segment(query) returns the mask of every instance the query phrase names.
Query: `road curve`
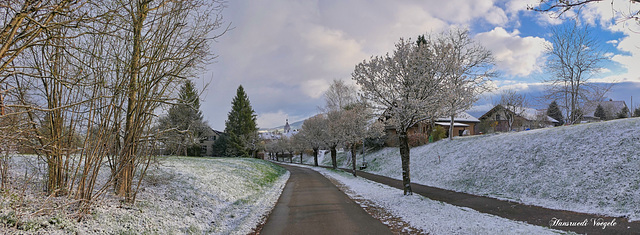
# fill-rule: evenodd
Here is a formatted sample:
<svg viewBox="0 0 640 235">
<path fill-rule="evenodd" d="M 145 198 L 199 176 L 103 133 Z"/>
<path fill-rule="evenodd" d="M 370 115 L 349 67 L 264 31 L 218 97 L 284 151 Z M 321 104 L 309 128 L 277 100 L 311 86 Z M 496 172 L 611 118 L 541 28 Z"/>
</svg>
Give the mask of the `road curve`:
<svg viewBox="0 0 640 235">
<path fill-rule="evenodd" d="M 310 169 L 286 165 L 280 165 L 290 171 L 290 177 L 277 203 L 263 227 L 260 233 L 265 235 L 276 234 L 392 234 L 390 229 L 379 221 L 371 216 L 327 179 L 316 171 Z"/>
</svg>

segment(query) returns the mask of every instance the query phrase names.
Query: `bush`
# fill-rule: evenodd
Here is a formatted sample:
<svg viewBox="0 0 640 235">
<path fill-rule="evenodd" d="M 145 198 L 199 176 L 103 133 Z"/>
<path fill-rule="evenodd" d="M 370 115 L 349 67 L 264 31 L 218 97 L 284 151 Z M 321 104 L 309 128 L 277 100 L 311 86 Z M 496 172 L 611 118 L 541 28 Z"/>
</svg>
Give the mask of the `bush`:
<svg viewBox="0 0 640 235">
<path fill-rule="evenodd" d="M 187 148 L 187 155 L 190 156 L 201 156 L 202 154 L 202 148 L 199 144 L 195 144 L 190 146 Z"/>
<path fill-rule="evenodd" d="M 433 142 L 435 142 L 442 139 L 446 138 L 446 130 L 441 126 L 436 126 L 434 130 L 431 134 L 432 136 Z"/>
<path fill-rule="evenodd" d="M 427 143 L 428 142 L 428 138 L 426 134 L 409 134 L 408 137 L 409 146 L 411 147 L 415 147 L 423 145 Z"/>
</svg>

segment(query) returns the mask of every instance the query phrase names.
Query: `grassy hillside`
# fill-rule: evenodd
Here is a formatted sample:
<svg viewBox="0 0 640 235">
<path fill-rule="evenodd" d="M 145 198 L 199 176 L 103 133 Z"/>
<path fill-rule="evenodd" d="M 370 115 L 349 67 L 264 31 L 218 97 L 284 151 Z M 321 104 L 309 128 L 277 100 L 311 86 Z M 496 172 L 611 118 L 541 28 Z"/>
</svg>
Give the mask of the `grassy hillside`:
<svg viewBox="0 0 640 235">
<path fill-rule="evenodd" d="M 552 128 L 529 131 L 457 138 L 451 141 L 445 140 L 411 149 L 411 174 L 413 182 L 458 191 L 510 200 L 552 208 L 609 215 L 627 215 L 633 220 L 640 220 L 640 125 L 640 118 L 627 119 Z M 398 148 L 387 148 L 366 157 L 371 162 L 367 171 L 396 178 L 401 180 L 401 166 Z"/>
<path fill-rule="evenodd" d="M 54 211 L 49 214 L 29 215 L 28 211 L 40 209 L 35 207 L 21 207 L 14 200 L 26 200 L 25 205 L 35 204 L 44 199 L 31 196 L 21 199 L 19 190 L 4 191 L 0 203 L 3 208 L 0 213 L 0 233 L 69 234 L 77 233 L 82 234 L 248 234 L 260 223 L 275 204 L 289 175 L 285 169 L 269 162 L 255 159 L 232 158 L 161 157 L 158 165 L 151 166 L 143 182 L 143 189 L 138 195 L 135 206 L 121 205 L 117 198 L 110 195 L 106 196 L 102 202 L 94 208 L 88 218 L 79 223 L 69 215 Z M 36 165 L 37 158 L 33 156 L 16 156 L 12 159 L 16 168 L 23 165 Z M 21 231 L 16 230 L 16 222 L 27 226 L 18 226 Z M 53 217 L 57 223 L 49 222 Z"/>
</svg>

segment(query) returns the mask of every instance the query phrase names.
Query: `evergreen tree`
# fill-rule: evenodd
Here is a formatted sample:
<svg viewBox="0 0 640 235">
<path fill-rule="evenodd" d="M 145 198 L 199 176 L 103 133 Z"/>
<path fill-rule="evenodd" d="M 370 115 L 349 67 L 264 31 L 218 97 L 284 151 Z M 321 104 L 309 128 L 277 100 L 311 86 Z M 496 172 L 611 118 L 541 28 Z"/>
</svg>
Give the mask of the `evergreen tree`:
<svg viewBox="0 0 640 235">
<path fill-rule="evenodd" d="M 556 102 L 557 101 L 553 101 L 549 106 L 547 110 L 547 114 L 550 118 L 551 117 L 559 122 L 560 123 L 556 124 L 560 126 L 564 124 L 563 115 L 559 108 L 559 107 Z"/>
<path fill-rule="evenodd" d="M 625 108 L 624 106 L 618 114 L 617 113 L 617 118 L 628 118 L 629 116 L 628 117 L 629 111 L 629 110 L 625 105 Z"/>
<path fill-rule="evenodd" d="M 163 140 L 166 150 L 170 154 L 197 156 L 201 156 L 199 142 L 200 138 L 207 134 L 211 130 L 203 120 L 203 116 L 200 110 L 199 96 L 192 81 L 187 80 L 182 86 L 178 95 L 178 100 L 176 104 L 170 107 L 166 116 L 160 118 L 159 123 L 159 129 L 165 132 Z"/>
<path fill-rule="evenodd" d="M 225 131 L 228 135 L 227 154 L 234 156 L 248 157 L 250 153 L 249 144 L 253 142 L 257 139 L 257 128 L 255 111 L 252 108 L 249 99 L 242 86 L 238 86 L 236 97 L 232 100 L 232 110 L 229 112 L 228 117 L 225 123 L 226 126 Z"/>
<path fill-rule="evenodd" d="M 640 117 L 640 107 L 636 108 L 634 111 L 634 115 L 632 116 L 636 117 Z"/>
<path fill-rule="evenodd" d="M 596 109 L 593 116 L 598 117 L 602 120 L 607 120 L 607 114 L 603 107 L 599 104 Z"/>
</svg>

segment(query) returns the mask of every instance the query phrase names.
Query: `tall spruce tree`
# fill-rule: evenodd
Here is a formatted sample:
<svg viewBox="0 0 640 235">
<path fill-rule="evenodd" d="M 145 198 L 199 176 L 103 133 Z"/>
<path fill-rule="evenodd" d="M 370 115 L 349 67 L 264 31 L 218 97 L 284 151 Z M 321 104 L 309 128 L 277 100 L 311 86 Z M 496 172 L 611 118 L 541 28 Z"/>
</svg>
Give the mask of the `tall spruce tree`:
<svg viewBox="0 0 640 235">
<path fill-rule="evenodd" d="M 198 143 L 200 138 L 207 134 L 210 130 L 207 124 L 203 120 L 203 116 L 200 110 L 199 96 L 192 81 L 186 79 L 179 92 L 177 103 L 170 108 L 166 116 L 160 118 L 159 123 L 159 129 L 165 131 L 163 142 L 168 154 L 174 154 L 192 156 L 201 156 L 201 149 Z"/>
<path fill-rule="evenodd" d="M 553 101 L 549 106 L 547 110 L 547 114 L 548 116 L 553 118 L 558 121 L 558 125 L 560 126 L 564 124 L 563 115 L 559 108 L 558 103 L 557 105 L 556 101 Z"/>
<path fill-rule="evenodd" d="M 225 123 L 225 131 L 229 137 L 227 148 L 227 153 L 232 156 L 245 157 L 249 157 L 251 147 L 248 145 L 257 138 L 257 128 L 255 111 L 252 108 L 249 99 L 242 86 L 240 85 L 237 90 L 237 93 L 232 102 L 232 110 L 229 112 L 228 117 Z"/>
</svg>

